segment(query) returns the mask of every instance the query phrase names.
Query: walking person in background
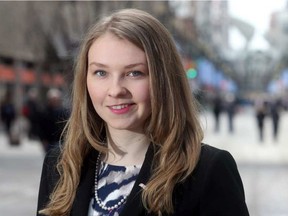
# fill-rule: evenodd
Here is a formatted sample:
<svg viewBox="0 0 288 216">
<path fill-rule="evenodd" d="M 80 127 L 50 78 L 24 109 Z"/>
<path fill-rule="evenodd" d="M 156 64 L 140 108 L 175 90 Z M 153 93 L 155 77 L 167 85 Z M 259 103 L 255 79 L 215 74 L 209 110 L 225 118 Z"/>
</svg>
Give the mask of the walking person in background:
<svg viewBox="0 0 288 216">
<path fill-rule="evenodd" d="M 235 95 L 231 93 L 227 93 L 225 97 L 225 109 L 227 113 L 228 121 L 228 125 L 229 133 L 233 133 L 234 131 L 234 120 L 235 114 L 237 110 L 237 103 Z"/>
<path fill-rule="evenodd" d="M 215 132 L 219 132 L 220 126 L 220 115 L 222 111 L 223 106 L 221 97 L 220 95 L 216 95 L 214 99 L 213 100 L 213 113 L 215 122 L 214 129 Z"/>
<path fill-rule="evenodd" d="M 37 140 L 39 139 L 41 123 L 40 121 L 41 115 L 41 111 L 40 104 L 38 100 L 38 91 L 34 88 L 33 88 L 28 91 L 28 96 L 27 101 L 25 101 L 22 111 L 23 115 L 27 118 L 29 124 L 28 135 L 29 139 L 33 140 Z"/>
<path fill-rule="evenodd" d="M 13 124 L 16 119 L 16 111 L 15 106 L 13 102 L 12 93 L 10 90 L 8 90 L 5 95 L 3 100 L 1 103 L 0 111 L 1 113 L 1 119 L 4 125 L 5 131 L 8 137 L 8 138 L 10 145 L 19 145 L 20 143 L 20 137 L 19 132 L 15 133 L 13 133 Z"/>
<path fill-rule="evenodd" d="M 282 105 L 281 100 L 279 99 L 274 99 L 276 100 L 272 101 L 270 108 L 270 112 L 272 120 L 273 131 L 273 135 L 274 141 L 277 141 L 278 135 L 279 126 L 280 114 L 281 109 Z"/>
<path fill-rule="evenodd" d="M 256 115 L 257 125 L 259 133 L 259 137 L 261 143 L 262 142 L 264 141 L 264 123 L 265 117 L 267 113 L 267 102 L 262 99 L 257 99 L 255 102 L 255 107 Z"/>
<path fill-rule="evenodd" d="M 49 152 L 46 156 L 43 167 L 38 200 L 38 215 L 61 216 L 66 215 L 75 216 L 118 215 L 123 216 L 166 215 L 222 215 L 245 216 L 249 215 L 245 201 L 243 185 L 235 161 L 229 152 L 201 143 L 203 132 L 199 124 L 197 103 L 193 98 L 183 65 L 173 40 L 166 28 L 156 19 L 146 12 L 134 9 L 124 9 L 100 20 L 89 32 L 83 42 L 76 66 L 73 88 L 72 110 L 64 132 L 64 145 Z"/>
<path fill-rule="evenodd" d="M 42 110 L 40 114 L 39 133 L 40 140 L 43 146 L 45 152 L 47 152 L 51 149 L 61 144 L 61 134 L 64 128 L 64 126 L 68 118 L 68 110 L 63 107 L 62 100 L 62 95 L 61 91 L 55 88 L 53 88 L 48 90 L 47 95 L 47 103 L 43 110 Z"/>
</svg>

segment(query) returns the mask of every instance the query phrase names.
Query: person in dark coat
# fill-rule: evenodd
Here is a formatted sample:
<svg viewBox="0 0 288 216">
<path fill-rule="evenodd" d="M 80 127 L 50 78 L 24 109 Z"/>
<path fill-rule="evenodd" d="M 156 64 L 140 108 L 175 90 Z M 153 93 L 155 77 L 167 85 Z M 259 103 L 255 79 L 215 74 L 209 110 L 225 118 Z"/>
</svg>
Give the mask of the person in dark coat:
<svg viewBox="0 0 288 216">
<path fill-rule="evenodd" d="M 27 118 L 29 124 L 28 137 L 29 139 L 34 140 L 38 140 L 40 135 L 41 119 L 41 110 L 40 103 L 38 99 L 38 91 L 35 89 L 33 88 L 28 91 L 28 97 L 23 106 L 22 111 L 23 115 Z"/>
<path fill-rule="evenodd" d="M 40 121 L 39 126 L 39 136 L 45 152 L 47 152 L 52 148 L 61 144 L 62 143 L 61 139 L 61 135 L 69 115 L 68 109 L 65 108 L 62 103 L 62 94 L 60 90 L 53 88 L 47 92 L 47 103 L 43 110 L 40 112 L 39 117 Z"/>
<path fill-rule="evenodd" d="M 215 122 L 214 129 L 215 132 L 219 132 L 220 126 L 220 117 L 223 107 L 223 103 L 220 95 L 216 95 L 213 101 L 213 113 Z"/>
<path fill-rule="evenodd" d="M 202 143 L 203 133 L 199 120 L 198 105 L 192 94 L 181 59 L 170 33 L 158 20 L 146 12 L 135 9 L 122 9 L 99 21 L 88 33 L 83 43 L 78 59 L 74 78 L 71 114 L 64 131 L 63 145 L 49 151 L 44 160 L 39 190 L 37 215 L 62 216 L 93 216 L 98 215 L 143 216 L 172 215 L 176 216 L 194 215 L 209 216 L 213 215 L 230 216 L 248 216 L 243 185 L 235 160 L 230 153 Z"/>
<path fill-rule="evenodd" d="M 267 101 L 261 99 L 257 99 L 259 100 L 256 100 L 255 104 L 256 116 L 257 124 L 259 135 L 260 142 L 263 142 L 264 140 L 264 128 L 265 118 L 267 114 Z"/>
<path fill-rule="evenodd" d="M 282 106 L 281 100 L 280 99 L 276 99 L 276 100 L 272 102 L 270 108 L 270 112 L 272 120 L 273 132 L 273 137 L 275 141 L 277 141 L 278 135 L 279 126 L 280 114 Z"/>
<path fill-rule="evenodd" d="M 228 125 L 229 133 L 233 133 L 234 131 L 234 118 L 237 111 L 237 102 L 236 97 L 235 95 L 231 93 L 227 93 L 225 97 L 225 110 L 227 114 L 228 120 Z"/>
<path fill-rule="evenodd" d="M 9 140 L 9 143 L 12 145 L 19 145 L 20 143 L 20 138 L 18 133 L 15 137 L 15 134 L 13 134 L 12 127 L 14 120 L 15 122 L 16 116 L 16 110 L 15 106 L 13 102 L 12 96 L 12 92 L 8 90 L 0 106 L 1 119 L 4 125 L 4 128 Z"/>
</svg>

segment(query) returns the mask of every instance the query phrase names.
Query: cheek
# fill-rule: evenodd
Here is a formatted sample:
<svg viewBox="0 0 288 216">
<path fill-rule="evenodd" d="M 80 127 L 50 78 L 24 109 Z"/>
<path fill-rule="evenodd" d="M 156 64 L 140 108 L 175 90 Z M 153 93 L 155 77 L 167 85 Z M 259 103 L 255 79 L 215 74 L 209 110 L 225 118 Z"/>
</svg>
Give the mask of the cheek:
<svg viewBox="0 0 288 216">
<path fill-rule="evenodd" d="M 151 102 L 149 101 L 151 101 L 150 92 L 148 91 L 146 92 L 142 95 L 143 99 L 146 103 L 150 105 Z"/>
<path fill-rule="evenodd" d="M 140 87 L 138 92 L 138 96 L 139 100 L 140 100 L 148 106 L 151 106 L 151 98 L 149 88 L 147 85 L 143 85 L 145 86 Z"/>
<path fill-rule="evenodd" d="M 95 104 L 101 97 L 101 91 L 99 91 L 99 85 L 97 89 L 96 85 L 94 85 L 89 82 L 87 82 L 87 87 L 88 93 L 93 104 L 95 105 Z"/>
</svg>

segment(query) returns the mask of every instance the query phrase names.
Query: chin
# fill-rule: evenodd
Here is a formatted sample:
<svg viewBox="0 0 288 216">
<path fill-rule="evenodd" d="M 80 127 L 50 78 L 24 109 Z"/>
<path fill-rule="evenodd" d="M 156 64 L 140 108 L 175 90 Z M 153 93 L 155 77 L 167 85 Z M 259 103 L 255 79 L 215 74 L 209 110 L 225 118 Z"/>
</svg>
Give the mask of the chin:
<svg viewBox="0 0 288 216">
<path fill-rule="evenodd" d="M 110 124 L 109 127 L 110 128 L 120 130 L 128 130 L 133 129 L 133 127 L 125 125 L 121 125 L 113 124 L 115 125 Z"/>
<path fill-rule="evenodd" d="M 109 128 L 116 130 L 124 130 L 135 131 L 139 131 L 139 127 L 137 127 L 130 125 L 111 125 L 110 123 Z"/>
</svg>

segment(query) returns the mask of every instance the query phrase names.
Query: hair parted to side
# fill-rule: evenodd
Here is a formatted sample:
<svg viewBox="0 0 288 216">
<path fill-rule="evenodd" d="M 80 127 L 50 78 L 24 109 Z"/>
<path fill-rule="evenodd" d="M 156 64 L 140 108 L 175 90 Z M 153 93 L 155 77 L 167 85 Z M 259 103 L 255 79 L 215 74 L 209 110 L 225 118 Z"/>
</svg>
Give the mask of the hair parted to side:
<svg viewBox="0 0 288 216">
<path fill-rule="evenodd" d="M 184 180 L 193 172 L 199 157 L 203 133 L 198 118 L 198 105 L 191 92 L 181 60 L 172 37 L 168 31 L 159 21 L 149 14 L 143 11 L 135 9 L 126 9 L 115 12 L 110 16 L 102 19 L 91 28 L 83 42 L 76 65 L 74 78 L 71 116 L 65 128 L 65 141 L 58 167 L 60 174 L 60 179 L 46 208 L 41 211 L 42 215 L 59 216 L 69 215 L 79 181 L 83 160 L 91 146 L 102 152 L 107 152 L 107 148 L 101 142 L 105 136 L 105 124 L 95 111 L 87 91 L 86 84 L 88 52 L 94 41 L 101 36 L 108 32 L 133 43 L 144 51 L 148 62 L 152 110 L 151 115 L 147 122 L 146 133 L 156 147 L 156 153 L 153 163 L 153 173 L 142 194 L 143 205 L 151 212 L 158 213 L 173 213 L 172 193 L 176 183 Z"/>
</svg>

